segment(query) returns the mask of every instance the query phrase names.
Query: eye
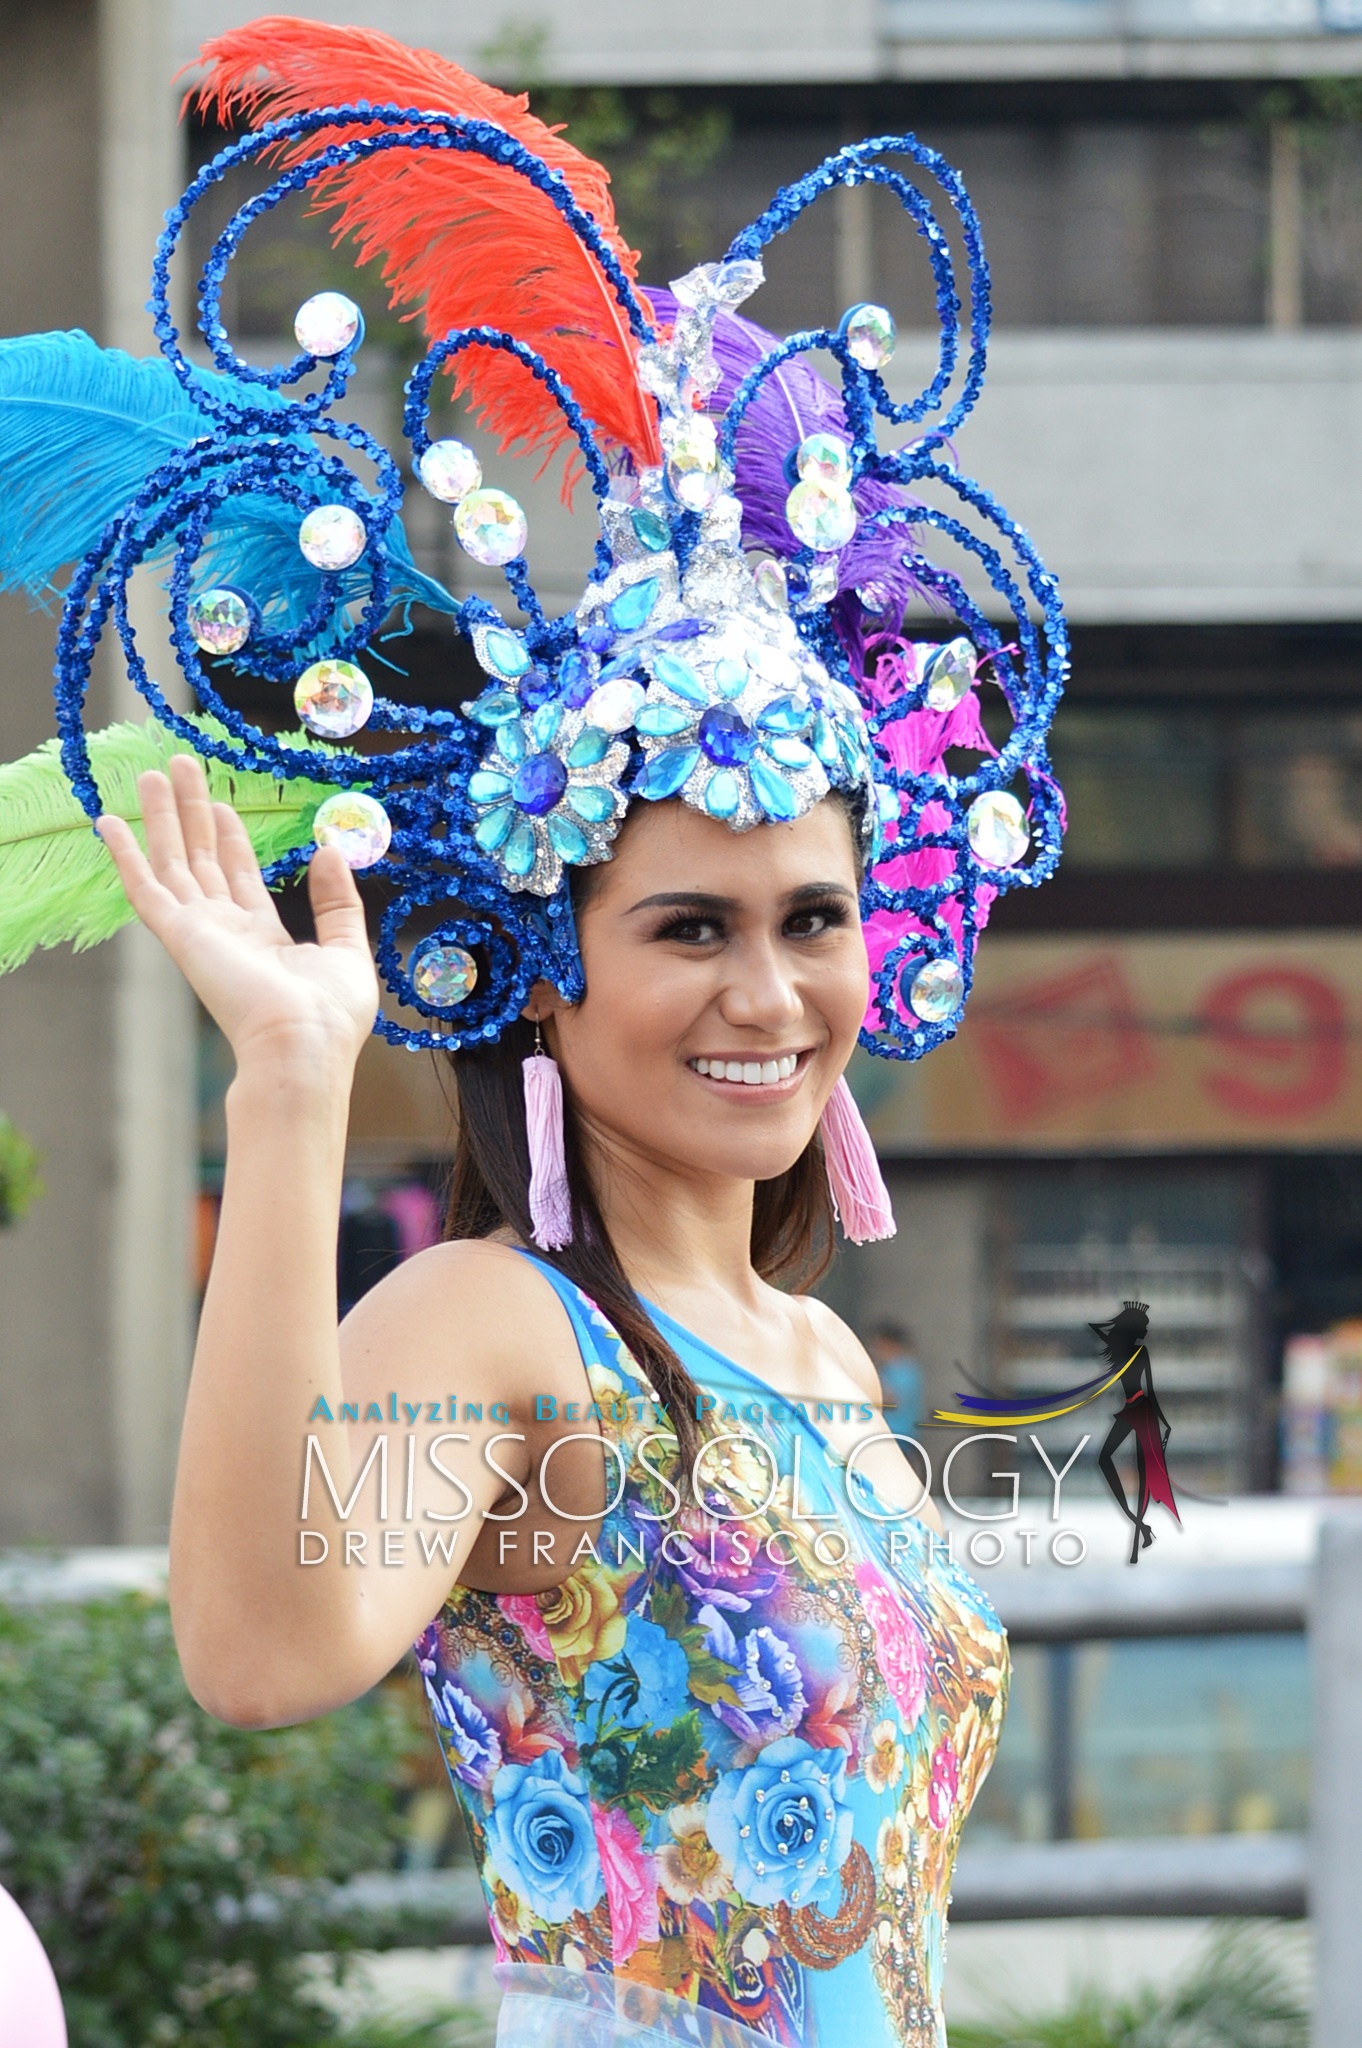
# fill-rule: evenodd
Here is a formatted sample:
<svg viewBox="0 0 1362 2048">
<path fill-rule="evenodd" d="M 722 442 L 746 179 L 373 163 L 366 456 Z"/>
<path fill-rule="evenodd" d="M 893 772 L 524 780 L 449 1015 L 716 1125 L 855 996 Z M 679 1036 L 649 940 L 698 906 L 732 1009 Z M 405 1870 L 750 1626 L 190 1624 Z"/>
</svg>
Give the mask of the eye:
<svg viewBox="0 0 1362 2048">
<path fill-rule="evenodd" d="M 722 925 L 709 915 L 680 913 L 667 920 L 653 933 L 656 940 L 695 946 L 714 944 L 723 937 Z"/>
<path fill-rule="evenodd" d="M 845 927 L 848 921 L 848 908 L 839 900 L 831 899 L 823 903 L 808 905 L 791 914 L 784 925 L 787 935 L 796 938 L 807 938 L 820 936 L 829 931 Z"/>
</svg>

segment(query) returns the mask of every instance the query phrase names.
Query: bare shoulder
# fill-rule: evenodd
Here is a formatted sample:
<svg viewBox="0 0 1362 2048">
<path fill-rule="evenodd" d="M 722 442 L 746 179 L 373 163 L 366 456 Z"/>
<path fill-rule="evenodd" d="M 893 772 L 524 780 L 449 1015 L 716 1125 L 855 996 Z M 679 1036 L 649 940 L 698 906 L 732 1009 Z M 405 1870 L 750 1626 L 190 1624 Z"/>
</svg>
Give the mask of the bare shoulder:
<svg viewBox="0 0 1362 2048">
<path fill-rule="evenodd" d="M 883 1398 L 875 1366 L 864 1346 L 845 1322 L 824 1302 L 813 1296 L 800 1296 L 800 1300 L 818 1342 L 834 1355 L 863 1389 L 867 1398 L 878 1408 Z"/>
</svg>

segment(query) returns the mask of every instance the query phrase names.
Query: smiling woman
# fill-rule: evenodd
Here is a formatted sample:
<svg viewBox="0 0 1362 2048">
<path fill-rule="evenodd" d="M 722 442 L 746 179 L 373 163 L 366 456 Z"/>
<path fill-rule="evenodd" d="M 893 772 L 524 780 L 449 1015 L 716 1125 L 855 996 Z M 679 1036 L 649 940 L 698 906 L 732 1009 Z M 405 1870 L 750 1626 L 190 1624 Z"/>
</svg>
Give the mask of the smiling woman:
<svg viewBox="0 0 1362 2048">
<path fill-rule="evenodd" d="M 0 344 L 0 434 L 17 508 L 0 553 L 11 580 L 46 578 L 85 533 L 58 641 L 62 745 L 0 780 L 0 955 L 114 929 L 126 911 L 84 817 L 95 817 L 130 907 L 167 947 L 233 1048 L 225 1182 L 181 1445 L 171 1544 L 171 1605 L 186 1678 L 210 1711 L 245 1726 L 300 1721 L 365 1692 L 412 1642 L 483 1881 L 504 1987 L 502 2047 L 937 2048 L 947 1891 L 963 1818 L 997 1745 L 1009 1667 L 997 1616 L 949 1552 L 905 1448 L 877 1424 L 878 1381 L 861 1343 L 808 1289 L 836 1242 L 891 1234 L 887 1194 L 843 1073 L 853 1048 L 915 1060 L 955 1032 L 993 897 L 1044 880 L 1057 859 L 1062 807 L 1044 745 L 1067 659 L 1059 597 L 1024 533 L 941 452 L 981 384 L 988 288 L 976 221 L 956 173 L 910 135 L 852 145 L 782 194 L 719 260 L 644 295 L 599 170 L 517 101 L 376 33 L 271 17 L 205 47 L 199 102 L 266 123 L 221 154 L 170 216 L 153 275 L 163 365 L 108 360 L 82 336 Z M 520 624 L 416 572 L 396 512 L 403 481 L 388 451 L 333 414 L 364 334 L 357 306 L 332 291 L 299 309 L 297 359 L 265 372 L 235 355 L 218 314 L 225 267 L 254 216 L 308 187 L 425 321 L 431 346 L 407 387 L 413 468 L 476 563 L 504 568 Z M 350 1086 L 368 1032 L 452 1057 L 461 1121 L 446 1240 L 386 1275 L 336 1328 L 336 1243 Z M 761 249 L 823 191 L 865 181 L 894 193 L 922 236 L 944 324 L 937 375 L 911 405 L 888 397 L 892 315 L 871 304 L 783 343 L 734 312 L 762 283 Z M 574 447 L 601 508 L 596 566 L 573 613 L 550 620 L 528 579 L 525 515 L 461 443 L 427 434 L 432 380 L 444 368 L 507 443 Z M 419 603 L 453 616 L 486 680 L 457 712 L 379 698 L 356 661 L 391 610 Z M 280 175 L 224 229 L 202 273 L 202 325 L 217 371 L 188 364 L 169 313 L 168 270 L 189 209 L 227 174 L 269 156 Z M 134 567 L 166 558 L 174 648 L 202 711 L 179 714 L 149 677 L 126 607 Z M 98 639 L 111 616 L 153 724 L 88 736 L 80 715 Z M 52 512 L 46 440 L 62 407 L 98 416 L 106 442 Z M 302 732 L 267 735 L 224 695 L 235 669 L 290 686 Z M 919 542 L 930 533 L 985 574 L 1011 619 L 1004 632 Z M 970 270 L 967 360 L 948 237 L 922 187 L 932 181 L 961 223 Z M 268 891 L 307 862 L 315 939 L 291 939 Z M 400 1014 L 381 1011 L 355 869 L 388 890 L 376 959 Z M 936 642 L 910 637 L 912 607 L 952 618 Z M 1001 748 L 981 723 L 981 689 L 1001 699 Z M 836 362 L 840 393 L 799 358 L 814 349 Z M 877 421 L 917 435 L 882 451 Z M 370 490 L 336 450 L 369 458 Z"/>
</svg>

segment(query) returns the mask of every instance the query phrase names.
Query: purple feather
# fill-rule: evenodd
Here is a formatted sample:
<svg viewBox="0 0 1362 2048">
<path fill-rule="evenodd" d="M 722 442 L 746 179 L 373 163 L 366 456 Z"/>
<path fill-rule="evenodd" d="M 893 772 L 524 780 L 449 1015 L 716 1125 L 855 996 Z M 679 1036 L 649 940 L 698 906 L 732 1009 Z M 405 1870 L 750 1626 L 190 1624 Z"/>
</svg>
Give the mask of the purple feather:
<svg viewBox="0 0 1362 2048">
<path fill-rule="evenodd" d="M 743 505 L 742 544 L 788 559 L 799 546 L 784 514 L 790 487 L 783 465 L 802 439 L 818 430 L 851 439 L 839 391 L 805 362 L 791 358 L 769 377 L 741 422 L 736 443 L 736 488 Z M 874 634 L 897 633 L 909 598 L 919 594 L 935 605 L 940 602 L 914 578 L 903 559 L 913 544 L 905 526 L 866 530 L 862 525 L 838 558 L 838 593 L 832 620 L 856 675 L 862 672 L 867 624 Z M 727 409 L 744 377 L 780 344 L 780 338 L 745 318 L 720 311 L 714 326 L 714 354 L 723 376 L 706 409 L 716 416 Z M 914 502 L 907 491 L 882 483 L 865 480 L 854 487 L 853 498 L 862 520 L 886 507 Z M 679 307 L 670 291 L 648 287 L 644 292 L 659 323 L 673 324 Z M 869 619 L 855 591 L 873 584 L 883 599 L 883 609 Z"/>
</svg>

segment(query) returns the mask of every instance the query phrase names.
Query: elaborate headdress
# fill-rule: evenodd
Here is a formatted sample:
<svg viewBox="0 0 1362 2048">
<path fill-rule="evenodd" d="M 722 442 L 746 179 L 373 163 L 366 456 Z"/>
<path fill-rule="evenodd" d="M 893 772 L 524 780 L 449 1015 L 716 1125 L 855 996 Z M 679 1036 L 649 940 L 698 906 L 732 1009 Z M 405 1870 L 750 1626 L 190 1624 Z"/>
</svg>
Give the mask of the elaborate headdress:
<svg viewBox="0 0 1362 2048">
<path fill-rule="evenodd" d="M 60 564 L 82 557 L 65 593 L 56 673 L 60 746 L 0 772 L 1 968 L 40 944 L 100 938 L 127 914 L 98 841 L 49 828 L 66 783 L 87 814 L 130 809 L 131 772 L 192 748 L 246 818 L 272 883 L 297 871 L 321 841 L 390 885 L 377 959 L 405 1015 L 374 1026 L 400 1044 L 454 1048 L 499 1037 L 540 977 L 574 1000 L 583 989 L 567 876 L 606 858 L 629 802 L 677 798 L 738 830 L 797 817 L 833 789 L 846 793 L 867 864 L 862 902 L 874 976 L 861 1043 L 871 1052 L 912 1060 L 954 1033 L 970 985 L 977 934 L 998 891 L 1043 881 L 1057 860 L 1063 810 L 1044 744 L 1068 660 L 1060 598 L 1025 534 L 956 464 L 951 444 L 983 381 L 990 290 L 976 219 L 958 174 L 911 135 L 850 145 L 778 195 L 721 259 L 646 293 L 615 224 L 606 174 L 512 97 L 375 32 L 272 17 L 207 43 L 197 100 L 226 120 L 264 120 L 201 171 L 170 215 L 155 256 L 151 307 L 163 359 L 138 362 L 73 333 L 0 342 L 0 581 L 40 591 Z M 420 314 L 430 345 L 407 384 L 404 429 L 419 484 L 452 507 L 456 538 L 475 562 L 502 567 L 521 624 L 474 596 L 460 601 L 416 568 L 399 516 L 404 477 L 389 450 L 336 412 L 364 334 L 358 306 L 335 291 L 311 297 L 297 315 L 298 356 L 281 368 L 253 368 L 233 349 L 221 313 L 224 275 L 250 223 L 302 190 L 381 268 L 394 305 Z M 919 396 L 896 403 L 882 378 L 896 341 L 890 312 L 870 304 L 782 341 L 736 313 L 762 282 L 761 250 L 823 193 L 858 182 L 883 186 L 905 207 L 929 260 L 942 327 L 936 370 Z M 525 514 L 459 441 L 428 438 L 431 390 L 442 371 L 500 440 L 551 454 L 571 443 L 602 516 L 594 566 L 575 612 L 549 619 L 528 577 Z M 458 712 L 378 696 L 358 661 L 396 605 L 448 613 L 487 678 Z M 169 270 L 192 208 L 239 166 L 270 162 L 279 174 L 223 227 L 201 272 L 198 321 L 216 368 L 190 363 L 169 312 Z M 164 570 L 174 650 L 200 708 L 179 712 L 149 673 L 128 613 L 128 578 L 144 562 Z M 153 723 L 87 735 L 81 716 L 97 643 L 111 618 Z M 303 731 L 271 737 L 218 693 L 224 664 L 289 691 Z M 934 532 L 971 556 L 1010 617 L 1001 628 L 922 544 Z M 957 216 L 970 276 L 966 338 L 948 237 L 911 173 L 929 171 Z M 978 690 L 985 663 L 1011 728 L 996 746 L 982 726 Z M 903 632 L 914 597 L 954 624 L 934 641 Z M 818 350 L 836 362 L 841 393 L 801 359 Z M 346 745 L 363 728 L 386 737 L 373 752 Z M 413 919 L 435 926 L 404 954 Z M 910 436 L 882 450 L 877 426 Z"/>
</svg>

